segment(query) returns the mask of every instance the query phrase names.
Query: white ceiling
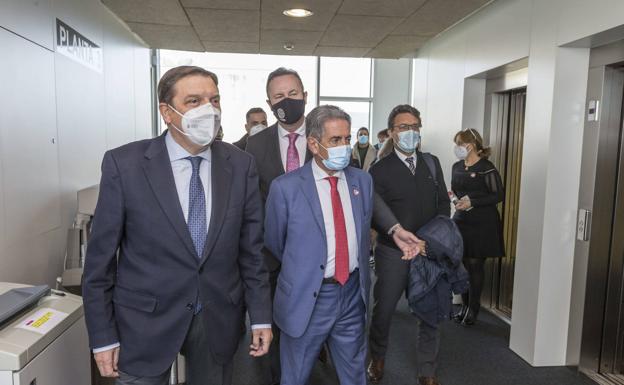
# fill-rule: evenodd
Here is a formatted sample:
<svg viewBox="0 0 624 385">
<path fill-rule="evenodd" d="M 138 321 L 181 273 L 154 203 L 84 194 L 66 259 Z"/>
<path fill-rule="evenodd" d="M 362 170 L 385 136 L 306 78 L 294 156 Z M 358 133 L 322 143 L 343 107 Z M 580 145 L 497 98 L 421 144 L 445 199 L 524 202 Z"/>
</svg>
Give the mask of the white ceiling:
<svg viewBox="0 0 624 385">
<path fill-rule="evenodd" d="M 198 51 L 333 56 L 390 58 L 413 57 L 425 42 L 493 0 L 100 0 L 117 15 L 152 48 Z M 304 8 L 315 12 L 313 16 L 301 19 L 284 16 L 281 12 L 290 8 Z M 283 48 L 286 43 L 295 46 L 289 52 Z"/>
</svg>

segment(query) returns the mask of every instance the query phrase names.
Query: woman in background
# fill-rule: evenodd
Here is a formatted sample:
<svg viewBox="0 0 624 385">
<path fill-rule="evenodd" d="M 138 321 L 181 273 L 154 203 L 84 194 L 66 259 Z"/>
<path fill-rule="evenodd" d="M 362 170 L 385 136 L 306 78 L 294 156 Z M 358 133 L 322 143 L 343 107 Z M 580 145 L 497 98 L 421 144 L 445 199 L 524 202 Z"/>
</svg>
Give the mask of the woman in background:
<svg viewBox="0 0 624 385">
<path fill-rule="evenodd" d="M 454 317 L 456 321 L 464 325 L 474 325 L 480 309 L 480 299 L 484 281 L 484 265 L 487 258 L 500 258 L 504 256 L 504 245 L 502 224 L 498 210 L 496 205 L 504 200 L 504 189 L 500 175 L 495 167 L 488 159 L 491 153 L 491 148 L 484 147 L 482 137 L 476 129 L 467 129 L 457 133 L 454 138 L 455 146 L 454 151 L 459 161 L 452 166 L 451 190 L 458 200 L 454 199 L 456 211 L 453 217 L 463 237 L 464 245 L 464 253 L 463 262 L 470 275 L 470 289 L 468 293 L 462 295 L 463 305 L 461 309 Z"/>
</svg>

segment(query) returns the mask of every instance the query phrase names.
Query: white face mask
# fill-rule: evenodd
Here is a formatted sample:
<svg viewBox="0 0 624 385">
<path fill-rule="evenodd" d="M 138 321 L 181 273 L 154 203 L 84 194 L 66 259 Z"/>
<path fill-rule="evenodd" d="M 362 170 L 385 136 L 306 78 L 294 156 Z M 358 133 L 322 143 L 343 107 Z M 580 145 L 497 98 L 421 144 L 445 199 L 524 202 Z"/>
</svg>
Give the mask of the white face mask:
<svg viewBox="0 0 624 385">
<path fill-rule="evenodd" d="M 467 157 L 469 153 L 468 149 L 464 146 L 455 145 L 454 150 L 454 152 L 457 158 L 461 160 L 465 160 Z"/>
<path fill-rule="evenodd" d="M 220 126 L 220 111 L 210 103 L 207 103 L 190 110 L 183 114 L 170 105 L 168 106 L 182 117 L 181 126 L 182 130 L 171 123 L 174 128 L 182 134 L 188 137 L 194 143 L 200 146 L 206 146 L 212 143 L 215 138 L 215 134 Z"/>
<path fill-rule="evenodd" d="M 250 128 L 249 132 L 249 136 L 252 136 L 262 131 L 268 127 L 262 124 L 258 124 Z"/>
</svg>

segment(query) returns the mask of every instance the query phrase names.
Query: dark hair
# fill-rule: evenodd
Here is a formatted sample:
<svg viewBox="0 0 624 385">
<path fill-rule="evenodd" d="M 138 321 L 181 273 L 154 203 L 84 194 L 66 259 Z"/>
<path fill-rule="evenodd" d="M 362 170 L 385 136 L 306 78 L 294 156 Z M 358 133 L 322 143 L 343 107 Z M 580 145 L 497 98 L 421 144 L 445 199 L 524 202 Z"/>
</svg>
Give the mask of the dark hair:
<svg viewBox="0 0 624 385">
<path fill-rule="evenodd" d="M 268 75 L 267 81 L 266 84 L 266 91 L 268 98 L 269 96 L 269 85 L 271 81 L 275 78 L 280 76 L 291 75 L 295 77 L 297 77 L 296 78 L 300 84 L 302 92 L 304 91 L 304 87 L 301 78 L 298 73 L 294 70 L 285 68 L 286 67 L 279 67 Z"/>
<path fill-rule="evenodd" d="M 481 158 L 488 159 L 491 154 L 491 148 L 484 146 L 482 137 L 476 129 L 469 128 L 459 131 L 454 137 L 454 142 L 464 144 L 472 144 L 475 148 L 477 153 Z"/>
<path fill-rule="evenodd" d="M 262 108 L 258 107 L 254 107 L 247 111 L 246 116 L 246 121 L 248 121 L 250 117 L 251 114 L 260 113 L 264 113 L 266 116 L 266 113 Z"/>
<path fill-rule="evenodd" d="M 407 104 L 402 104 L 404 105 L 399 105 L 393 108 L 389 115 L 388 120 L 388 129 L 391 129 L 394 125 L 394 120 L 398 114 L 405 113 L 409 113 L 420 120 L 420 113 L 417 109 L 412 106 Z"/>
<path fill-rule="evenodd" d="M 380 136 L 388 138 L 390 136 L 388 132 L 388 131 L 387 127 L 386 129 L 381 130 L 377 133 L 377 137 L 381 137 Z"/>
<path fill-rule="evenodd" d="M 358 137 L 360 134 L 361 133 L 359 132 L 366 131 L 367 134 L 369 134 L 369 131 L 367 127 L 360 127 L 357 132 Z"/>
<path fill-rule="evenodd" d="M 305 120 L 306 130 L 306 136 L 311 136 L 319 140 L 320 140 L 325 128 L 324 126 L 327 121 L 338 119 L 347 121 L 350 127 L 351 123 L 351 117 L 343 110 L 339 107 L 331 105 L 322 105 L 315 108 L 307 115 Z"/>
<path fill-rule="evenodd" d="M 158 99 L 160 103 L 164 103 L 171 104 L 174 96 L 174 92 L 173 90 L 175 85 L 179 80 L 188 76 L 199 75 L 211 78 L 218 87 L 218 79 L 216 74 L 203 68 L 195 66 L 178 66 L 167 71 L 161 78 L 158 84 L 157 91 L 158 89 Z"/>
</svg>

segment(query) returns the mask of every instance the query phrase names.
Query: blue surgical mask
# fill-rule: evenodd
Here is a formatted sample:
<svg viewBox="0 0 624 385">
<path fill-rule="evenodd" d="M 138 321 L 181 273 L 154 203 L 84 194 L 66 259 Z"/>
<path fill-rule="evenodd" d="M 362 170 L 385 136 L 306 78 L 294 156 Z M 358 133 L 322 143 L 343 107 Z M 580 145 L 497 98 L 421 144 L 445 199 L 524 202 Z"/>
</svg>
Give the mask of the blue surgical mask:
<svg viewBox="0 0 624 385">
<path fill-rule="evenodd" d="M 414 152 L 420 141 L 420 133 L 416 131 L 412 130 L 408 130 L 403 132 L 399 132 L 398 137 L 398 141 L 396 144 L 399 149 L 407 153 L 411 153 Z"/>
<path fill-rule="evenodd" d="M 363 145 L 368 143 L 368 141 L 369 137 L 366 135 L 362 135 L 358 137 L 358 142 Z"/>
<path fill-rule="evenodd" d="M 350 146 L 346 145 L 334 147 L 327 148 L 325 147 L 317 141 L 319 145 L 327 150 L 328 154 L 328 158 L 321 160 L 327 169 L 335 171 L 339 171 L 347 167 L 351 159 L 351 154 L 352 150 Z"/>
</svg>

